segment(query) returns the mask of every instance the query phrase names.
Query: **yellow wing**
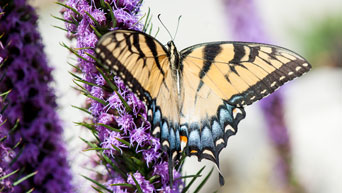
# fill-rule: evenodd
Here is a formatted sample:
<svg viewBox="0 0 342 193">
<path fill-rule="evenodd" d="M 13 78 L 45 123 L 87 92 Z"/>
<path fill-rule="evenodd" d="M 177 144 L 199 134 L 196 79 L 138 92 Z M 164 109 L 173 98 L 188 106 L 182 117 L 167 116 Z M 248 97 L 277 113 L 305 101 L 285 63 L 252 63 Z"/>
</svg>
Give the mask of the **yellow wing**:
<svg viewBox="0 0 342 193">
<path fill-rule="evenodd" d="M 157 97 L 162 84 L 170 69 L 169 68 L 168 54 L 166 48 L 154 38 L 141 32 L 128 30 L 115 30 L 104 35 L 97 44 L 95 51 L 103 63 L 112 70 L 114 74 L 120 77 L 125 83 L 128 86 L 137 94 L 139 98 L 148 104 L 152 99 Z"/>
<path fill-rule="evenodd" d="M 263 44 L 236 42 L 213 42 L 192 46 L 181 51 L 182 88 L 183 100 L 181 107 L 180 130 L 180 139 L 183 144 L 182 149 L 188 156 L 195 155 L 200 159 L 205 158 L 214 161 L 219 167 L 219 153 L 227 144 L 228 138 L 236 133 L 239 121 L 245 117 L 244 105 L 249 105 L 271 93 L 286 82 L 305 73 L 310 69 L 310 65 L 303 58 L 289 50 L 275 46 Z M 223 177 L 220 175 L 220 183 L 223 184 Z"/>
<path fill-rule="evenodd" d="M 207 85 L 218 96 L 230 103 L 238 106 L 249 105 L 271 93 L 286 82 L 300 76 L 311 68 L 307 61 L 297 54 L 287 49 L 271 45 L 263 44 L 239 42 L 214 42 L 212 43 L 201 44 L 190 47 L 182 51 L 181 54 L 184 69 L 188 68 L 194 73 L 199 77 L 199 85 Z M 188 74 L 183 73 L 185 77 Z M 234 96 L 240 96 L 235 99 Z"/>
</svg>

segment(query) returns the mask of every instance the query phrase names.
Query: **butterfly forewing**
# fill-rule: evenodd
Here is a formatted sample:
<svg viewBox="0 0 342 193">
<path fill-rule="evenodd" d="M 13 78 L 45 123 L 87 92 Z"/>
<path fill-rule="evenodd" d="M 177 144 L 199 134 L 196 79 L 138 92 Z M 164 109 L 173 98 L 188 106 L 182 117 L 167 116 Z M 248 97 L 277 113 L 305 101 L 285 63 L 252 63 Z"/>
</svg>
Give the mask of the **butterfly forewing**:
<svg viewBox="0 0 342 193">
<path fill-rule="evenodd" d="M 146 34 L 140 32 L 125 30 L 115 30 L 117 31 L 110 32 L 104 35 L 99 41 L 95 50 L 96 53 L 104 64 L 111 69 L 113 73 L 123 79 L 126 85 L 132 89 L 137 94 L 139 98 L 147 103 L 157 96 L 161 85 L 164 80 L 169 68 L 168 54 L 166 49 L 154 38 Z"/>
<path fill-rule="evenodd" d="M 263 44 L 240 42 L 214 42 L 212 43 L 200 44 L 188 48 L 182 51 L 181 55 L 184 67 L 188 64 L 190 68 L 196 68 L 193 71 L 197 73 L 200 78 L 200 82 L 208 85 L 217 95 L 231 104 L 241 106 L 250 104 L 266 96 L 274 91 L 286 82 L 305 73 L 311 68 L 307 61 L 295 53 L 284 48 L 271 45 Z"/>
</svg>

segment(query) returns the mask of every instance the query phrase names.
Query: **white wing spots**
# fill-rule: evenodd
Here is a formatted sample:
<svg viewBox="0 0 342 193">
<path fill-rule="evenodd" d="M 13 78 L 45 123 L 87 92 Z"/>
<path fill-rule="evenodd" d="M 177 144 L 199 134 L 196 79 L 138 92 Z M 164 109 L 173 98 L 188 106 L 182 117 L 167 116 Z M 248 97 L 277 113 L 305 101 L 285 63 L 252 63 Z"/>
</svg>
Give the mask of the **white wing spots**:
<svg viewBox="0 0 342 193">
<path fill-rule="evenodd" d="M 254 100 L 256 97 L 257 96 L 252 96 L 250 99 L 250 100 Z"/>
<path fill-rule="evenodd" d="M 245 103 L 245 101 L 243 101 L 242 100 L 241 105 L 244 105 Z"/>
<path fill-rule="evenodd" d="M 235 129 L 230 125 L 228 124 L 225 128 L 225 132 L 229 131 L 230 130 L 234 132 L 235 134 Z"/>
<path fill-rule="evenodd" d="M 216 146 L 217 146 L 224 143 L 224 140 L 221 138 L 216 141 Z"/>
<path fill-rule="evenodd" d="M 152 110 L 150 108 L 148 111 L 148 116 L 152 116 Z"/>
<path fill-rule="evenodd" d="M 298 71 L 302 68 L 301 66 L 297 66 L 295 70 Z"/>
<path fill-rule="evenodd" d="M 272 81 L 271 87 L 274 87 L 277 83 L 275 80 L 273 83 Z"/>
<path fill-rule="evenodd" d="M 124 79 L 126 78 L 125 74 L 122 72 L 120 72 L 120 77 Z"/>
<path fill-rule="evenodd" d="M 287 73 L 289 74 L 288 75 L 290 76 L 294 74 L 295 73 L 291 71 Z"/>
<path fill-rule="evenodd" d="M 237 115 L 237 114 L 241 113 L 241 110 L 239 108 L 235 108 L 232 110 L 233 116 L 234 120 L 235 119 Z"/>
<path fill-rule="evenodd" d="M 96 53 L 100 53 L 101 49 L 97 47 L 95 50 Z"/>
<path fill-rule="evenodd" d="M 163 148 L 165 146 L 169 148 L 170 146 L 169 142 L 166 140 L 164 140 L 162 144 Z"/>
<path fill-rule="evenodd" d="M 106 58 L 106 62 L 108 65 L 112 65 L 112 64 L 111 60 L 107 59 Z"/>
<path fill-rule="evenodd" d="M 302 66 L 307 67 L 310 65 L 307 63 L 303 63 Z"/>
<path fill-rule="evenodd" d="M 114 64 L 113 69 L 116 71 L 120 70 L 119 69 L 118 65 L 116 64 Z"/>
<path fill-rule="evenodd" d="M 176 150 L 174 153 L 173 151 L 172 158 L 174 161 L 178 153 L 177 152 Z"/>
<path fill-rule="evenodd" d="M 267 90 L 265 89 L 261 91 L 261 94 L 263 94 L 267 92 Z"/>
<path fill-rule="evenodd" d="M 282 76 L 278 79 L 281 81 L 287 77 L 284 76 Z"/>
<path fill-rule="evenodd" d="M 159 133 L 160 133 L 160 127 L 158 126 L 156 127 L 155 127 L 152 134 L 155 136 L 156 135 Z"/>
<path fill-rule="evenodd" d="M 100 56 L 101 58 L 105 58 L 105 54 L 102 52 L 101 51 Z"/>
<path fill-rule="evenodd" d="M 213 155 L 212 151 L 205 149 L 207 150 L 205 150 L 201 153 L 206 154 L 214 158 L 215 158 L 214 153 Z"/>
<path fill-rule="evenodd" d="M 132 82 L 128 81 L 126 83 L 131 89 L 133 86 Z M 141 95 L 139 94 L 141 93 L 137 90 L 136 93 L 139 93 L 138 95 Z"/>
</svg>

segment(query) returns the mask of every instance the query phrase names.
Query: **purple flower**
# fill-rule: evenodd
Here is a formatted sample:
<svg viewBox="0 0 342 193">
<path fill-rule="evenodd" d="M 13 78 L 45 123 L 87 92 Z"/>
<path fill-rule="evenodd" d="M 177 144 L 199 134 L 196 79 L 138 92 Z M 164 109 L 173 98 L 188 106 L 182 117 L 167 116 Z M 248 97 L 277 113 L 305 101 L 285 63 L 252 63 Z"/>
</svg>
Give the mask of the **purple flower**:
<svg viewBox="0 0 342 193">
<path fill-rule="evenodd" d="M 75 24 L 66 23 L 66 27 L 68 31 L 68 37 L 77 39 L 76 48 L 83 48 L 77 50 L 78 54 L 87 60 L 79 58 L 77 64 L 82 71 L 84 80 L 96 84 L 102 87 L 96 87 L 85 84 L 85 87 L 91 95 L 100 99 L 107 103 L 104 105 L 93 99 L 89 99 L 89 110 L 92 115 L 92 122 L 95 123 L 99 141 L 98 146 L 105 149 L 101 152 L 109 159 L 111 163 L 103 163 L 107 169 L 107 174 L 101 177 L 96 176 L 96 180 L 103 181 L 107 188 L 115 192 L 132 192 L 136 191 L 136 185 L 131 175 L 133 174 L 135 178 L 144 192 L 151 192 L 155 191 L 168 192 L 179 192 L 182 184 L 181 180 L 176 180 L 172 190 L 170 189 L 168 175 L 160 175 L 157 173 L 153 173 L 155 165 L 162 164 L 164 170 L 168 171 L 168 166 L 167 157 L 161 149 L 159 139 L 152 136 L 150 132 L 150 124 L 147 120 L 147 115 L 144 103 L 137 98 L 134 93 L 129 90 L 121 79 L 108 73 L 106 75 L 108 79 L 111 79 L 117 88 L 115 91 L 101 88 L 109 88 L 108 82 L 98 73 L 94 62 L 87 54 L 95 55 L 93 49 L 87 48 L 94 48 L 98 39 L 90 25 L 97 23 L 101 24 L 101 31 L 107 30 L 128 29 L 141 30 L 142 24 L 138 22 L 139 18 L 137 14 L 141 4 L 141 0 L 105 0 L 112 8 L 103 7 L 98 1 L 70 0 L 65 3 L 81 14 L 76 16 L 71 10 L 65 9 L 62 11 L 66 20 L 72 21 L 76 20 Z M 129 183 L 135 187 L 110 186 L 117 183 Z M 114 28 L 109 11 L 113 12 L 116 21 L 116 25 Z M 98 22 L 94 22 L 86 13 L 87 11 Z M 105 124 L 116 130 L 111 130 L 100 124 Z M 153 182 L 148 182 L 153 176 L 157 176 Z M 174 176 L 180 176 L 180 174 L 174 170 Z"/>
<path fill-rule="evenodd" d="M 29 190 L 34 187 L 34 192 L 74 192 L 71 183 L 71 176 L 66 157 L 66 151 L 62 139 L 62 129 L 61 124 L 56 112 L 57 105 L 56 105 L 54 92 L 49 86 L 52 81 L 51 73 L 52 69 L 47 64 L 46 56 L 43 52 L 43 47 L 40 36 L 37 29 L 37 16 L 33 8 L 27 4 L 26 0 L 15 0 L 13 1 L 5 0 L 0 2 L 0 6 L 4 9 L 5 14 L 0 18 L 0 34 L 4 34 L 2 39 L 4 44 L 7 45 L 4 49 L 0 49 L 0 57 L 8 59 L 3 64 L 3 71 L 6 71 L 5 75 L 0 84 L 0 93 L 11 90 L 6 101 L 7 108 L 2 117 L 8 121 L 3 125 L 7 128 L 12 128 L 19 119 L 18 127 L 10 136 L 9 134 L 5 144 L 9 147 L 13 147 L 20 141 L 19 146 L 14 150 L 16 154 L 20 153 L 17 160 L 10 166 L 10 172 L 18 168 L 24 171 L 18 177 L 18 173 L 10 177 L 10 180 L 18 178 L 37 171 L 37 174 L 14 187 L 14 192 L 23 192 Z M 0 104 L 0 110 L 4 105 Z"/>
<path fill-rule="evenodd" d="M 141 188 L 142 191 L 145 192 L 154 192 L 155 190 L 154 186 L 150 184 L 148 180 L 147 180 L 138 172 L 137 172 L 133 174 L 134 177 L 137 182 Z M 133 179 L 132 175 L 129 175 L 127 181 L 129 184 L 136 185 L 136 183 Z"/>
</svg>

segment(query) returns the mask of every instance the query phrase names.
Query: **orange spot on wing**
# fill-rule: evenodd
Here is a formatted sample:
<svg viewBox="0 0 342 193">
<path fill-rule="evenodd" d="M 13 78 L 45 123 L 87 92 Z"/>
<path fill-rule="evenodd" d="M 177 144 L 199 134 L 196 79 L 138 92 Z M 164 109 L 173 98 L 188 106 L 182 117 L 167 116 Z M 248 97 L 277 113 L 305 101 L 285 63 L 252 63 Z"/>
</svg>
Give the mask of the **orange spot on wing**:
<svg viewBox="0 0 342 193">
<path fill-rule="evenodd" d="M 191 153 L 197 154 L 195 153 L 199 152 L 196 150 L 191 150 L 190 154 Z"/>
<path fill-rule="evenodd" d="M 186 143 L 187 143 L 187 139 L 188 140 L 186 136 L 180 136 L 180 141 Z"/>
</svg>

